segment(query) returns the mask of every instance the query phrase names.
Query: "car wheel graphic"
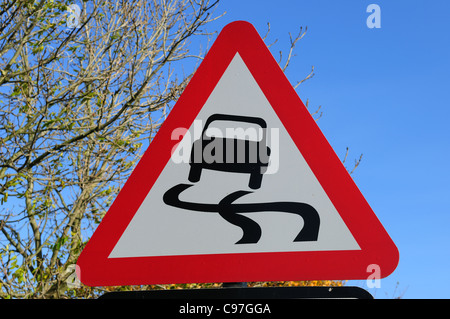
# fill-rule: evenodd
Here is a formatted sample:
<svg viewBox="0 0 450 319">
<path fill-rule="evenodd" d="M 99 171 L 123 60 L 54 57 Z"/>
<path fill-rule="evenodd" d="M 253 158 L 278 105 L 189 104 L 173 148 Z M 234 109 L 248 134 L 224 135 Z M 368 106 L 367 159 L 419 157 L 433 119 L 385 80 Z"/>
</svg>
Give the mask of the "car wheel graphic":
<svg viewBox="0 0 450 319">
<path fill-rule="evenodd" d="M 253 173 L 250 175 L 249 186 L 252 189 L 259 189 L 261 186 L 263 175 L 263 174 L 259 173 Z"/>
<path fill-rule="evenodd" d="M 202 170 L 202 168 L 198 166 L 194 165 L 192 165 L 189 172 L 188 180 L 191 182 L 198 182 L 200 179 L 201 174 Z"/>
</svg>

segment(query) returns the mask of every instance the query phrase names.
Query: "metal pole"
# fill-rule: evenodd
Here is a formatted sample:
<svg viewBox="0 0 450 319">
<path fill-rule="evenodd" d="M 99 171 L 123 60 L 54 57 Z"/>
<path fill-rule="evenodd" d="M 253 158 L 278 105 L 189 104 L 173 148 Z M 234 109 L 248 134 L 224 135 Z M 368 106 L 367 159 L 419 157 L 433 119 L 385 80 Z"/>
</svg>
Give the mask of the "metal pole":
<svg viewBox="0 0 450 319">
<path fill-rule="evenodd" d="M 247 282 L 227 282 L 222 284 L 222 288 L 244 288 L 248 287 Z"/>
</svg>

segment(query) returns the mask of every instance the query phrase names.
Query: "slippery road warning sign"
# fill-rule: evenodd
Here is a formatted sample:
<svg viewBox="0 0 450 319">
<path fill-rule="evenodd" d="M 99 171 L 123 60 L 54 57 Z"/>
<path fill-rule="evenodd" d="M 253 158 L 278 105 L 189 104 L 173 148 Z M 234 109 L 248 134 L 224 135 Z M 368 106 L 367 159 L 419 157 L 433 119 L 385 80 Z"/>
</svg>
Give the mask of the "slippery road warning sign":
<svg viewBox="0 0 450 319">
<path fill-rule="evenodd" d="M 396 247 L 386 232 L 252 25 L 245 22 L 234 22 L 224 28 L 97 229 L 78 260 L 78 276 L 83 283 L 94 286 L 170 283 L 343 279 L 366 279 L 368 265 L 378 265 L 381 277 L 386 277 L 396 268 L 399 256 Z"/>
</svg>

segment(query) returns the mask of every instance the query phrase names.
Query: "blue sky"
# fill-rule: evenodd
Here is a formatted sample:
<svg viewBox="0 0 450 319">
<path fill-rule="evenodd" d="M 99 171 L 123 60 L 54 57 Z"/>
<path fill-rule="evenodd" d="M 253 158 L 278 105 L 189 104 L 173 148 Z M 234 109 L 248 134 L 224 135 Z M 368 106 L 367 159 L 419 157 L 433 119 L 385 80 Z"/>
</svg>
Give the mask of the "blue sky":
<svg viewBox="0 0 450 319">
<path fill-rule="evenodd" d="M 447 287 L 450 282 L 450 235 L 449 184 L 450 126 L 448 122 L 450 115 L 448 96 L 450 85 L 450 2 L 445 0 L 393 1 L 354 1 L 308 0 L 302 1 L 274 0 L 223 0 L 217 9 L 216 14 L 226 11 L 225 15 L 211 25 L 210 29 L 220 30 L 228 23 L 237 20 L 245 20 L 253 24 L 261 34 L 265 34 L 268 21 L 271 25 L 270 41 L 279 39 L 271 51 L 287 50 L 289 43 L 289 32 L 296 34 L 301 26 L 309 28 L 306 36 L 299 42 L 294 59 L 286 73 L 292 84 L 306 77 L 314 64 L 315 76 L 300 87 L 298 92 L 304 103 L 308 98 L 311 108 L 322 105 L 323 115 L 317 123 L 338 155 L 342 157 L 349 146 L 349 165 L 363 153 L 363 159 L 360 166 L 352 176 L 362 192 L 400 251 L 400 262 L 393 274 L 381 281 L 381 288 L 368 290 L 377 298 L 390 298 L 400 296 L 404 298 L 450 298 Z M 379 4 L 381 11 L 381 28 L 369 29 L 366 24 L 367 6 L 372 3 Z M 368 289 L 363 281 L 350 281 L 347 285 L 355 285 Z"/>
</svg>

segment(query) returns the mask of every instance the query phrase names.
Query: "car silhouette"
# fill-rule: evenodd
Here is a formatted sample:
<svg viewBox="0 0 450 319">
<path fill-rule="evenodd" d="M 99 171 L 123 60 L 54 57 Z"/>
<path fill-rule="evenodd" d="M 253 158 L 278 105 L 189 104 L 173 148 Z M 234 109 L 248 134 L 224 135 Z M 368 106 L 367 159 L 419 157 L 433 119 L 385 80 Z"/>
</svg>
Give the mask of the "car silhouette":
<svg viewBox="0 0 450 319">
<path fill-rule="evenodd" d="M 193 143 L 190 159 L 190 170 L 188 178 L 190 182 L 199 182 L 203 168 L 204 169 L 238 173 L 249 173 L 250 175 L 248 186 L 252 189 L 258 189 L 261 185 L 263 175 L 266 171 L 269 163 L 270 149 L 266 144 L 266 131 L 267 127 L 266 123 L 262 118 L 245 116 L 240 116 L 225 114 L 213 114 L 207 120 L 203 129 L 201 137 Z M 217 136 L 208 136 L 208 131 L 212 130 L 212 123 L 218 122 L 234 122 L 240 125 L 239 130 L 246 132 L 241 126 L 253 127 L 257 128 L 260 136 L 255 140 L 246 139 L 241 139 L 236 136 L 230 138 L 220 134 Z"/>
</svg>

